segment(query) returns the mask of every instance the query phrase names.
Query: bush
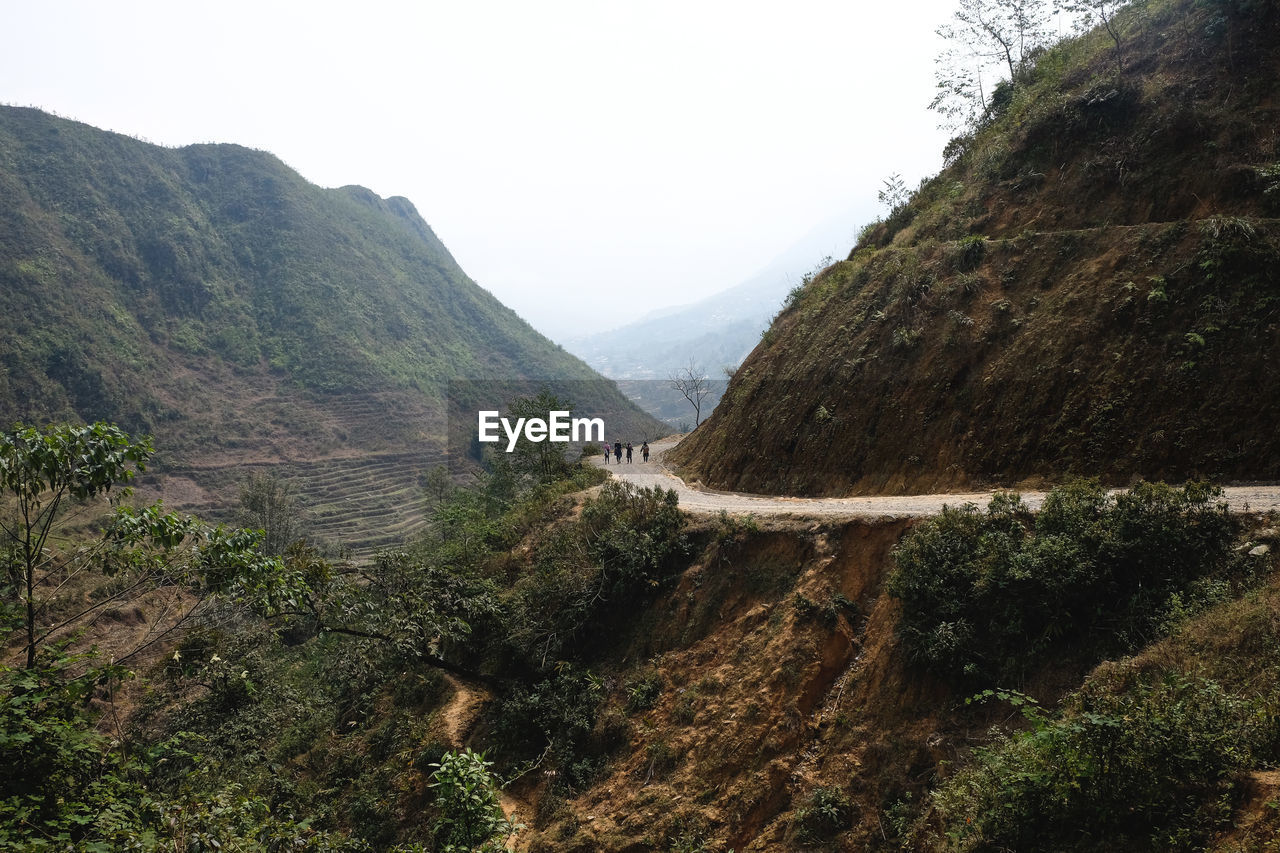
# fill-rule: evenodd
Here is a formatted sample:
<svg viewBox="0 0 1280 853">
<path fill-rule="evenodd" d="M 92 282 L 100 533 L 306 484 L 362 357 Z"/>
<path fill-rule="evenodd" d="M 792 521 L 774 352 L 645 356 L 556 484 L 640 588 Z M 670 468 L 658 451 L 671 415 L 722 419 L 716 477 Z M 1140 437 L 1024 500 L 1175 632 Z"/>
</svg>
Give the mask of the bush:
<svg viewBox="0 0 1280 853">
<path fill-rule="evenodd" d="M 626 709 L 628 713 L 634 713 L 652 708 L 660 695 L 664 685 L 663 679 L 660 673 L 654 671 L 627 685 L 627 697 Z"/>
<path fill-rule="evenodd" d="M 812 792 L 804 805 L 795 813 L 796 839 L 802 843 L 816 843 L 828 840 L 847 827 L 852 819 L 853 809 L 848 797 L 838 788 L 830 787 L 819 787 Z"/>
<path fill-rule="evenodd" d="M 601 644 L 576 642 L 585 636 L 614 636 L 617 622 L 634 614 L 636 605 L 682 569 L 690 550 L 675 492 L 610 481 L 603 485 L 598 496 L 585 506 L 578 521 L 546 538 L 536 557 L 536 570 L 517 581 L 507 628 L 507 640 L 516 656 L 538 669 L 561 658 L 583 660 L 598 652 Z"/>
<path fill-rule="evenodd" d="M 1029 713 L 1036 727 L 978 750 L 975 764 L 953 776 L 931 796 L 932 817 L 950 849 L 1074 850 L 1079 849 L 1169 850 L 1194 848 L 1228 820 L 1236 773 L 1248 766 L 1252 750 L 1266 736 L 1259 708 L 1222 690 L 1216 683 L 1173 675 L 1117 692 L 1105 684 L 1091 683 L 1069 699 L 1064 715 L 1055 721 Z M 917 826 L 918 843 L 930 829 Z"/>
<path fill-rule="evenodd" d="M 587 745 L 603 695 L 602 683 L 589 673 L 574 671 L 572 667 L 562 665 L 554 675 L 530 687 L 515 687 L 500 701 L 494 725 L 494 736 L 504 749 L 504 757 L 511 759 L 547 756 L 561 771 L 561 778 L 570 785 L 583 784 L 594 774 L 595 767 L 587 757 Z"/>
<path fill-rule="evenodd" d="M 506 850 L 501 842 L 517 828 L 507 820 L 498 803 L 493 780 L 488 771 L 490 764 L 481 754 L 467 748 L 462 752 L 449 752 L 444 755 L 431 776 L 440 815 L 435 825 L 436 849 L 444 853 L 470 853 L 477 850 L 486 852 Z"/>
<path fill-rule="evenodd" d="M 633 592 L 637 589 L 656 585 L 679 569 L 691 549 L 683 532 L 684 518 L 678 508 L 678 497 L 674 491 L 657 488 L 641 488 L 611 480 L 603 486 L 598 497 L 583 509 L 582 520 L 591 555 L 604 569 L 608 584 L 617 593 Z"/>
<path fill-rule="evenodd" d="M 1053 489 L 1038 517 L 1033 517 L 1017 495 L 1002 494 L 992 499 L 985 514 L 972 505 L 945 509 L 941 516 L 917 526 L 894 550 L 895 568 L 889 579 L 889 591 L 903 603 L 898 632 L 909 657 L 944 675 L 992 683 L 1015 683 L 1055 652 L 1068 646 L 1095 660 L 1105 653 L 1128 650 L 1160 634 L 1171 596 L 1186 589 L 1198 578 L 1228 569 L 1236 525 L 1223 504 L 1214 504 L 1221 491 L 1192 483 L 1180 489 L 1145 483 L 1113 496 L 1093 481 Z"/>
<path fill-rule="evenodd" d="M 955 269 L 960 272 L 972 272 L 978 268 L 985 256 L 987 247 L 987 237 L 980 235 L 972 235 L 956 241 L 949 249 L 948 254 Z"/>
</svg>

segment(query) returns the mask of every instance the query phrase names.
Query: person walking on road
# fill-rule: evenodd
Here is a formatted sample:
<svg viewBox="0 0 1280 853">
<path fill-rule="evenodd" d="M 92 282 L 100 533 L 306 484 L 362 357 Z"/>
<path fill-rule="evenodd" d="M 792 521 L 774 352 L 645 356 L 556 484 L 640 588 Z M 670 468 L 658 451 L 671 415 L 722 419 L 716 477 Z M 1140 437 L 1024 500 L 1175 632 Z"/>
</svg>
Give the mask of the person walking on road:
<svg viewBox="0 0 1280 853">
<path fill-rule="evenodd" d="M 623 447 L 620 441 L 615 441 L 614 446 L 615 461 L 618 465 L 621 463 Z"/>
<path fill-rule="evenodd" d="M 650 450 L 646 440 L 642 445 L 641 449 L 642 461 L 646 464 L 649 460 Z"/>
<path fill-rule="evenodd" d="M 606 443 L 602 445 L 604 454 L 604 461 L 608 465 L 611 454 L 611 447 Z"/>
<path fill-rule="evenodd" d="M 625 447 L 626 451 L 626 460 L 629 465 L 633 461 L 633 448 L 632 443 L 628 442 Z"/>
</svg>

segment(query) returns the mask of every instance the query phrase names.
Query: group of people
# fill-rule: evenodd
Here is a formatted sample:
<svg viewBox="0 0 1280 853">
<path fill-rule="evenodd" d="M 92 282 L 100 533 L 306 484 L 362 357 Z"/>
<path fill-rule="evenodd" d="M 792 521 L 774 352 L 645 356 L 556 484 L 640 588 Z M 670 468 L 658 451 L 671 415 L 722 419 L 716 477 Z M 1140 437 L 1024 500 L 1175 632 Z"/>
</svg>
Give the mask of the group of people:
<svg viewBox="0 0 1280 853">
<path fill-rule="evenodd" d="M 633 446 L 629 441 L 625 445 L 619 441 L 615 441 L 612 448 L 607 444 L 603 444 L 604 458 L 607 465 L 612 452 L 616 464 L 621 464 L 624 451 L 627 463 L 631 463 L 633 459 Z M 648 463 L 650 450 L 646 440 L 641 446 L 640 450 L 642 461 Z"/>
</svg>

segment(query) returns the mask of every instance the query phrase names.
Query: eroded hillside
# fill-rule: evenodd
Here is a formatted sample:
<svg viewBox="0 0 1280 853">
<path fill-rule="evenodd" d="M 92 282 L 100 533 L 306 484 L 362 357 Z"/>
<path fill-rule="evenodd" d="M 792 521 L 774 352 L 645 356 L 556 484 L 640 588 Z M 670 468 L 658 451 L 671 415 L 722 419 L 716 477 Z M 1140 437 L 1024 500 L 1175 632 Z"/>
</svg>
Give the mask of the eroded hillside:
<svg viewBox="0 0 1280 853">
<path fill-rule="evenodd" d="M 1271 693 L 1279 673 L 1273 653 L 1256 653 L 1276 634 L 1274 577 L 1269 556 L 1247 564 L 1262 582 L 1253 592 L 1173 622 L 1172 634 L 1129 658 L 1120 657 L 1095 669 L 1088 642 L 1075 637 L 1047 664 L 1033 663 L 1022 678 L 1007 676 L 1008 700 L 970 701 L 982 683 L 943 677 L 918 664 L 902 638 L 902 603 L 888 582 L 904 535 L 924 522 L 750 522 L 706 519 L 693 525 L 704 546 L 686 571 L 596 661 L 607 691 L 588 743 L 606 759 L 590 782 L 567 788 L 555 773 L 528 773 L 513 784 L 517 815 L 529 824 L 516 849 L 536 851 L 631 851 L 950 850 L 991 849 L 980 842 L 1000 804 L 983 812 L 981 764 L 1001 760 L 1002 732 L 1032 728 L 1017 712 L 1022 702 L 1038 702 L 1069 729 L 1078 703 L 1132 702 L 1151 683 L 1204 684 L 1240 697 Z M 1266 803 L 1280 792 L 1273 772 L 1234 769 L 1201 791 L 1188 779 L 1183 808 L 1200 815 L 1177 843 L 1147 835 L 1140 818 L 1123 819 L 1099 838 L 1107 816 L 1082 817 L 1074 834 L 1054 827 L 1052 806 L 1038 810 L 1032 797 L 1003 808 L 1024 809 L 1025 835 L 1016 850 L 1264 849 L 1277 825 Z M 1155 738 L 1178 745 L 1189 722 L 1165 710 Z M 1276 532 L 1255 518 L 1247 526 L 1246 545 L 1275 540 Z M 1213 784 L 1233 796 L 1230 814 L 1219 814 L 1197 798 L 1213 799 Z M 1073 785 L 1113 785 L 1107 775 L 1076 766 Z M 1147 735 L 1141 709 L 1128 706 L 1135 742 Z M 1140 800 L 1115 792 L 1116 812 L 1141 810 Z M 1161 778 L 1170 770 L 1144 755 L 1139 771 Z M 1015 780 L 1021 768 L 1009 763 L 1005 770 Z"/>
<path fill-rule="evenodd" d="M 1278 201 L 1275 95 L 1280 76 L 1275 10 L 1176 1 L 1128 8 L 1121 50 L 1100 32 L 1062 43 L 1038 57 L 1027 81 L 1009 89 L 979 130 L 950 144 L 951 164 L 864 236 L 847 260 L 830 267 L 791 302 L 735 376 L 720 408 L 674 455 L 674 460 L 711 486 L 745 491 L 825 495 L 934 490 L 1092 475 L 1120 484 L 1134 477 L 1269 480 L 1280 477 L 1280 445 L 1271 426 L 1280 415 L 1275 356 L 1280 337 Z"/>
</svg>

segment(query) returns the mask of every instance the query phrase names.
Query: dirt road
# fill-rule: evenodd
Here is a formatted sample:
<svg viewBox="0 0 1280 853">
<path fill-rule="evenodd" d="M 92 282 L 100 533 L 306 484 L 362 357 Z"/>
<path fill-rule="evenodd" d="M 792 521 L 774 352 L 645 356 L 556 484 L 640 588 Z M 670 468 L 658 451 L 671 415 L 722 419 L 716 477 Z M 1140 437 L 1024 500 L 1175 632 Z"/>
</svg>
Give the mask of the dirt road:
<svg viewBox="0 0 1280 853">
<path fill-rule="evenodd" d="M 592 457 L 593 463 L 607 469 L 613 476 L 641 486 L 659 486 L 677 491 L 681 508 L 691 512 L 716 513 L 722 510 L 735 514 L 755 514 L 760 516 L 849 517 L 914 517 L 938 514 L 944 505 L 959 506 L 970 501 L 984 507 L 993 493 L 987 492 L 925 495 L 822 498 L 772 497 L 717 491 L 689 485 L 669 471 L 662 462 L 664 452 L 674 446 L 679 439 L 665 439 L 650 445 L 652 453 L 648 463 L 641 462 L 638 446 L 634 455 L 635 462 L 610 463 L 606 467 L 600 457 Z M 1226 487 L 1226 499 L 1233 511 L 1280 511 L 1280 486 Z M 1021 492 L 1025 503 L 1034 509 L 1042 503 L 1045 492 Z"/>
</svg>

